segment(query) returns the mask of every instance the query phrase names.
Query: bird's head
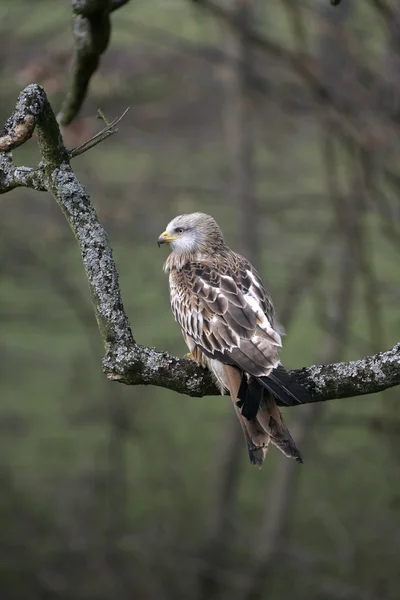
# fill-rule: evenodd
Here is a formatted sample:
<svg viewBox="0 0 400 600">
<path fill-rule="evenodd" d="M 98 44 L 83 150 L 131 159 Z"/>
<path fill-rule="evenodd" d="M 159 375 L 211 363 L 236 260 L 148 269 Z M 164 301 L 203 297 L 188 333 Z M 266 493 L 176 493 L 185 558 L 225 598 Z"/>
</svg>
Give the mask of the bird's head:
<svg viewBox="0 0 400 600">
<path fill-rule="evenodd" d="M 209 215 L 202 213 L 192 213 L 177 216 L 168 224 L 166 229 L 159 237 L 157 242 L 159 246 L 164 243 L 169 243 L 173 254 L 197 254 L 210 253 L 217 247 L 223 244 L 223 237 L 220 229 L 215 220 Z"/>
</svg>

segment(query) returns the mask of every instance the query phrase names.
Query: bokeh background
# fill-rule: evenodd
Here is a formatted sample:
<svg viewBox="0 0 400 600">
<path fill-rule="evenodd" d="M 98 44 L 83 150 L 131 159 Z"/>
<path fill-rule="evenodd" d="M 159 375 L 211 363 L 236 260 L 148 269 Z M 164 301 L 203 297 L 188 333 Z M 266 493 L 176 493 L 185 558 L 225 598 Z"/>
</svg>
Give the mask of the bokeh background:
<svg viewBox="0 0 400 600">
<path fill-rule="evenodd" d="M 100 368 L 103 353 L 77 245 L 55 201 L 47 194 L 19 189 L 0 198 L 0 596 L 7 600 L 169 600 L 398 599 L 400 584 L 400 391 L 287 409 L 284 413 L 306 461 L 301 468 L 272 448 L 262 471 L 250 466 L 241 433 L 228 398 L 188 398 L 161 388 L 127 387 L 106 381 Z M 112 243 L 125 305 L 136 341 L 181 355 L 187 351 L 170 311 L 166 276 L 161 272 L 166 252 L 157 248 L 155 239 L 177 213 L 200 210 L 214 215 L 231 245 L 251 258 L 266 281 L 287 334 L 282 359 L 288 368 L 361 357 L 391 347 L 400 337 L 400 262 L 400 1 L 344 0 L 336 9 L 326 0 L 218 0 L 222 9 L 237 11 L 239 27 L 232 27 L 206 5 L 185 0 L 133 0 L 112 15 L 112 38 L 79 117 L 62 131 L 68 147 L 79 145 L 102 127 L 95 114 L 99 107 L 111 120 L 131 106 L 117 134 L 73 162 L 75 171 L 90 194 Z M 68 70 L 73 50 L 70 2 L 63 0 L 0 0 L 0 123 L 11 114 L 20 89 L 34 81 L 44 86 L 55 111 L 59 110 L 68 86 Z M 13 153 L 17 164 L 35 165 L 39 158 L 35 139 Z M 245 28 L 257 31 L 256 43 L 242 33 Z"/>
</svg>

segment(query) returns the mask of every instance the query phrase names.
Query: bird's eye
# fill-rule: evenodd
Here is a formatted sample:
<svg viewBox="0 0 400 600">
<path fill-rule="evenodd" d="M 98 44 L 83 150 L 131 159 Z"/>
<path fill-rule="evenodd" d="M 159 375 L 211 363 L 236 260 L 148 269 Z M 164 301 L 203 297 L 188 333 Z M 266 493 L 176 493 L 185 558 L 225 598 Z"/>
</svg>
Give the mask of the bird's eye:
<svg viewBox="0 0 400 600">
<path fill-rule="evenodd" d="M 183 233 L 183 229 L 181 228 L 176 228 L 175 231 L 176 233 L 181 234 Z"/>
</svg>

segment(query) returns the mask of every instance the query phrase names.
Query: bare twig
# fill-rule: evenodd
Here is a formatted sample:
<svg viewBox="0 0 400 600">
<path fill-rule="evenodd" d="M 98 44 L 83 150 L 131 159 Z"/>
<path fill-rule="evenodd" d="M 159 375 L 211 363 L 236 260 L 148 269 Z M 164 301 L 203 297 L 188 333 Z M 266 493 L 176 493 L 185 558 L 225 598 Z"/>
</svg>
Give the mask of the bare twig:
<svg viewBox="0 0 400 600">
<path fill-rule="evenodd" d="M 128 107 L 121 116 L 117 117 L 111 122 L 106 121 L 104 116 L 100 110 L 98 110 L 98 115 L 101 115 L 102 120 L 104 120 L 107 126 L 91 138 L 79 146 L 75 148 L 68 151 L 71 159 L 82 154 L 89 150 L 109 137 L 114 134 L 118 132 L 116 125 L 119 124 L 130 108 Z"/>
</svg>

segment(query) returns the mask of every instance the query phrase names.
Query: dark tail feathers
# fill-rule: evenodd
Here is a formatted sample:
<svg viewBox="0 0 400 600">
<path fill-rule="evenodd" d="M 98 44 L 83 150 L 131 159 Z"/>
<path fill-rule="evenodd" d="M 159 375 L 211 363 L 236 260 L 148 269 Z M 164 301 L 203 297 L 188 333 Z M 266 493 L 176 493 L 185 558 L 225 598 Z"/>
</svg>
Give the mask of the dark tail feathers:
<svg viewBox="0 0 400 600">
<path fill-rule="evenodd" d="M 255 418 L 258 412 L 263 395 L 263 388 L 267 389 L 278 399 L 284 404 L 290 406 L 299 403 L 303 403 L 309 401 L 309 395 L 307 391 L 292 378 L 290 376 L 281 364 L 273 370 L 269 376 L 257 378 L 243 374 L 238 394 L 239 400 L 236 405 L 241 409 L 241 414 L 249 420 Z"/>
<path fill-rule="evenodd" d="M 303 403 L 309 401 L 309 395 L 305 388 L 298 384 L 289 374 L 282 365 L 280 365 L 273 370 L 269 376 L 257 378 L 258 381 L 266 388 L 278 399 L 286 405 L 290 406 L 299 403 Z"/>
<path fill-rule="evenodd" d="M 263 387 L 257 380 L 257 379 L 251 376 L 247 377 L 243 372 L 241 383 L 238 394 L 238 399 L 237 406 L 241 409 L 241 413 L 246 419 L 251 420 L 255 418 L 258 412 L 263 395 Z"/>
</svg>

